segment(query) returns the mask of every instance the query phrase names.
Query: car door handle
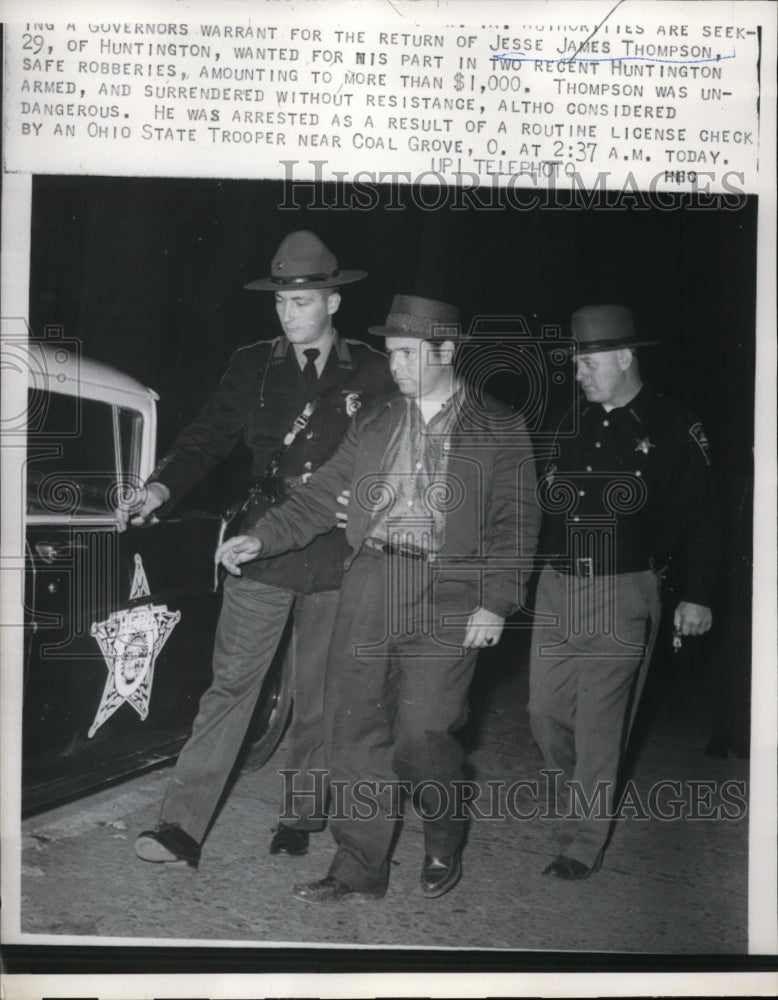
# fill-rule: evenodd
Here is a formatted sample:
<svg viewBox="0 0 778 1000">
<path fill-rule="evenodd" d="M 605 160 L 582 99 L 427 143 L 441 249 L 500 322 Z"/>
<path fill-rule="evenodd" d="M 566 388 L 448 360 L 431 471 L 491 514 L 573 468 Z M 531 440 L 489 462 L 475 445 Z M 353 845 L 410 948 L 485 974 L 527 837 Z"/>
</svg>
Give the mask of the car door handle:
<svg viewBox="0 0 778 1000">
<path fill-rule="evenodd" d="M 70 555 L 77 549 L 86 549 L 85 543 L 72 542 L 54 543 L 43 541 L 35 544 L 35 552 L 44 563 L 51 564 L 57 560 Z"/>
</svg>

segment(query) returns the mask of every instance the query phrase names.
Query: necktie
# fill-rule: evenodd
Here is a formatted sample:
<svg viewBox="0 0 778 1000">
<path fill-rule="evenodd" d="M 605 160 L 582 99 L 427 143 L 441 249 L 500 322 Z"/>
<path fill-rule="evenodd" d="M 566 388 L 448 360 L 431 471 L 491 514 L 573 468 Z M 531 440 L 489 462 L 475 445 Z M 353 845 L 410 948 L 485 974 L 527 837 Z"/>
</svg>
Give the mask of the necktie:
<svg viewBox="0 0 778 1000">
<path fill-rule="evenodd" d="M 315 366 L 315 362 L 321 352 L 317 349 L 305 349 L 303 353 L 307 360 L 303 370 L 303 375 L 305 382 L 307 391 L 311 397 L 316 394 L 316 390 L 318 378 L 318 374 Z"/>
</svg>

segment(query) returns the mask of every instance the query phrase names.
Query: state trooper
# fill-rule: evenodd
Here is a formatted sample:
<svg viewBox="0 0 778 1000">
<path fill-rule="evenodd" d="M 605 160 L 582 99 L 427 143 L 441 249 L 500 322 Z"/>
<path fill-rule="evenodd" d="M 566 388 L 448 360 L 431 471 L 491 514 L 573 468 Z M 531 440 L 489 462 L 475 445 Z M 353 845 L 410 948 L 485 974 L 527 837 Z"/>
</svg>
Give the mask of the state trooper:
<svg viewBox="0 0 778 1000">
<path fill-rule="evenodd" d="M 340 287 L 366 277 L 365 271 L 341 270 L 335 257 L 315 233 L 300 231 L 288 234 L 271 262 L 271 276 L 248 283 L 247 289 L 272 292 L 283 335 L 240 348 L 197 418 L 182 432 L 148 480 L 143 504 L 135 513 L 133 523 L 141 523 L 165 505 L 175 503 L 228 455 L 241 436 L 252 454 L 253 486 L 240 530 L 251 528 L 265 510 L 294 490 L 334 452 L 360 405 L 393 389 L 385 355 L 363 343 L 341 337 L 332 324 L 341 300 Z M 182 750 L 166 791 L 157 828 L 142 832 L 135 841 L 136 854 L 145 861 L 199 863 L 201 845 L 248 728 L 260 689 L 291 613 L 294 627 L 293 686 L 293 719 L 287 735 L 287 768 L 301 773 L 284 787 L 280 822 L 269 845 L 271 854 L 301 855 L 308 849 L 309 833 L 324 826 L 326 784 L 311 773 L 324 770 L 322 712 L 327 643 L 337 612 L 342 566 L 349 549 L 341 530 L 321 535 L 301 550 L 247 564 L 242 578 L 227 577 L 214 646 L 212 684 L 202 698 L 190 738 Z"/>
</svg>

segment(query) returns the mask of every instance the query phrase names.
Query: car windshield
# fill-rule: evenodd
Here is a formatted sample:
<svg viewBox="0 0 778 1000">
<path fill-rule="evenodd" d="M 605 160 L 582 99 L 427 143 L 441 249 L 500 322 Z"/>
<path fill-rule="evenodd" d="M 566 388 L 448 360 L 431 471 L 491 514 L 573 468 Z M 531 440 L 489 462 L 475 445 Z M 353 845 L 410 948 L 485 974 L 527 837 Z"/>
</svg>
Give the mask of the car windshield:
<svg viewBox="0 0 778 1000">
<path fill-rule="evenodd" d="M 108 515 L 116 509 L 119 483 L 127 481 L 137 472 L 140 414 L 100 401 L 56 393 L 36 391 L 30 393 L 28 412 L 37 414 L 28 434 L 27 491 L 27 513 L 33 515 L 67 516 Z"/>
</svg>

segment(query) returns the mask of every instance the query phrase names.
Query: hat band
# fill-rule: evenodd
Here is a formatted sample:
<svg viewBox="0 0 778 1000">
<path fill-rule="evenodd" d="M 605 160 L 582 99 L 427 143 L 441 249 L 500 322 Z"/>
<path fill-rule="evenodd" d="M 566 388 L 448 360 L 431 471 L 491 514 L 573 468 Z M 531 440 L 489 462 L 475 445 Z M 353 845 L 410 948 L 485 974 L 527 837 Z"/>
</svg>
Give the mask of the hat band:
<svg viewBox="0 0 778 1000">
<path fill-rule="evenodd" d="M 423 334 L 432 333 L 436 327 L 452 331 L 452 336 L 456 336 L 456 324 L 408 313 L 399 313 L 391 312 L 388 316 L 386 326 L 395 329 Z"/>
<path fill-rule="evenodd" d="M 291 278 L 277 277 L 271 277 L 271 283 L 278 285 L 292 285 L 306 283 L 312 281 L 321 281 L 336 278 L 340 273 L 339 269 L 329 273 L 322 273 L 306 275 Z"/>
<path fill-rule="evenodd" d="M 600 340 L 586 341 L 576 341 L 575 346 L 570 350 L 598 350 L 619 349 L 623 347 L 638 346 L 639 342 L 637 337 L 630 337 L 626 338 Z"/>
</svg>

